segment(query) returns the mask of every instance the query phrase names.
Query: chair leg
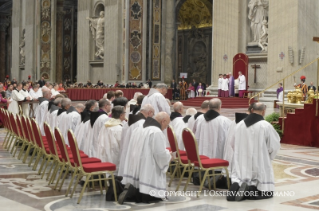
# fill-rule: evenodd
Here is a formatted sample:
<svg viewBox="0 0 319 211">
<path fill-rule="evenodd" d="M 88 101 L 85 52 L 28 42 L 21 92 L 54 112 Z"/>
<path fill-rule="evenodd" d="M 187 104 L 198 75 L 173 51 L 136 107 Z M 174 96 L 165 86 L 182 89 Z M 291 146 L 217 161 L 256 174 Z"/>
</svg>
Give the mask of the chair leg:
<svg viewBox="0 0 319 211">
<path fill-rule="evenodd" d="M 66 165 L 65 164 L 64 162 L 61 167 L 59 175 L 57 179 L 56 184 L 54 188 L 55 191 L 59 182 L 59 180 L 60 180 Z M 53 180 L 52 183 L 54 182 Z"/>
<path fill-rule="evenodd" d="M 49 158 L 46 160 L 46 164 L 44 170 L 43 169 L 41 179 L 43 179 L 45 173 L 49 163 L 50 163 L 50 159 Z M 51 167 L 52 169 L 53 164 Z"/>
<path fill-rule="evenodd" d="M 117 199 L 117 194 L 116 190 L 115 186 L 116 188 L 115 183 L 114 174 L 113 173 L 111 174 L 112 176 L 113 189 L 115 200 L 115 202 L 119 201 Z"/>
<path fill-rule="evenodd" d="M 77 174 L 77 179 L 74 185 L 72 192 L 70 196 L 70 198 L 72 198 L 75 191 L 76 187 L 79 182 L 81 178 L 81 175 L 79 174 Z"/>
<path fill-rule="evenodd" d="M 69 172 L 69 167 L 70 169 L 69 165 L 68 165 L 65 171 L 65 174 L 64 175 L 61 183 L 58 190 L 59 192 L 61 190 L 62 186 L 64 183 L 65 179 Z M 58 182 L 57 183 L 58 185 Z"/>
<path fill-rule="evenodd" d="M 77 202 L 77 204 L 79 204 L 82 198 L 83 194 L 88 182 L 91 177 L 91 174 L 90 174 L 88 175 L 87 176 L 87 177 L 81 192 L 79 198 Z"/>
<path fill-rule="evenodd" d="M 185 184 L 184 191 L 188 190 L 187 189 L 188 185 L 190 182 L 192 174 L 194 171 L 195 167 L 191 166 L 190 167 L 189 174 L 186 185 Z"/>
<path fill-rule="evenodd" d="M 4 146 L 4 149 L 7 149 L 10 144 L 8 143 L 11 143 L 13 135 L 11 134 L 10 134 Z"/>
<path fill-rule="evenodd" d="M 77 171 L 79 171 L 75 169 L 72 176 L 70 183 L 66 192 L 65 196 L 68 196 L 70 190 L 75 177 L 77 175 Z"/>
<path fill-rule="evenodd" d="M 27 151 L 26 151 L 22 162 L 25 163 L 26 163 L 26 160 L 29 154 L 32 147 L 32 146 L 29 142 L 28 146 Z"/>
<path fill-rule="evenodd" d="M 3 142 L 2 145 L 2 147 L 4 147 L 6 143 L 9 132 L 7 132 Z"/>
<path fill-rule="evenodd" d="M 28 167 L 32 166 L 31 165 L 37 150 L 35 146 L 34 149 L 34 150 L 32 155 L 28 164 Z"/>
<path fill-rule="evenodd" d="M 178 167 L 179 169 L 179 163 L 176 163 L 175 168 L 173 172 L 170 176 L 170 181 L 168 187 L 170 187 L 173 179 L 175 176 L 177 169 Z"/>
<path fill-rule="evenodd" d="M 33 166 L 32 170 L 34 170 L 35 171 L 41 158 L 42 156 L 44 160 L 42 161 L 41 166 L 43 162 L 46 158 L 46 157 L 41 150 L 39 150 L 37 155 L 36 160 Z M 41 170 L 41 167 L 40 168 Z"/>
<path fill-rule="evenodd" d="M 99 173 L 98 178 L 99 176 L 99 182 L 100 190 L 101 194 L 103 194 L 102 185 L 101 179 L 101 175 Z"/>
<path fill-rule="evenodd" d="M 58 172 L 61 165 L 57 162 L 59 161 L 56 161 L 55 164 L 56 164 L 51 176 L 50 178 L 48 174 L 48 179 L 46 180 L 49 180 L 49 184 L 47 185 L 51 185 L 54 181 L 57 173 Z"/>
<path fill-rule="evenodd" d="M 9 151 L 13 141 L 14 137 L 14 135 L 11 135 L 11 136 L 5 147 L 7 151 Z"/>
<path fill-rule="evenodd" d="M 14 155 L 12 156 L 15 157 L 15 154 L 18 148 L 19 139 L 17 137 L 16 140 L 12 146 L 10 153 Z"/>
<path fill-rule="evenodd" d="M 23 154 L 24 150 L 26 146 L 26 144 L 24 141 L 21 147 L 20 151 L 17 158 L 19 159 L 17 160 L 20 160 Z"/>
<path fill-rule="evenodd" d="M 54 171 L 53 170 L 53 174 L 56 169 L 58 165 L 57 161 L 53 160 L 52 163 L 52 164 L 46 178 L 46 180 L 49 180 L 51 174 L 52 168 Z"/>
<path fill-rule="evenodd" d="M 184 168 L 181 176 L 177 187 L 176 190 L 177 191 L 178 191 L 181 184 L 183 178 L 186 170 L 188 167 L 188 166 Z"/>
<path fill-rule="evenodd" d="M 197 194 L 197 198 L 198 197 L 202 190 L 205 180 L 207 176 L 208 170 L 206 170 L 202 181 L 200 186 L 199 191 Z"/>
<path fill-rule="evenodd" d="M 213 170 L 212 169 L 213 173 L 213 180 L 214 184 L 213 185 L 215 191 L 216 189 L 216 184 L 215 171 Z"/>
<path fill-rule="evenodd" d="M 227 167 L 223 168 L 226 170 L 227 181 L 228 191 L 230 187 L 230 182 L 229 179 L 230 181 L 229 176 L 228 168 Z"/>
</svg>

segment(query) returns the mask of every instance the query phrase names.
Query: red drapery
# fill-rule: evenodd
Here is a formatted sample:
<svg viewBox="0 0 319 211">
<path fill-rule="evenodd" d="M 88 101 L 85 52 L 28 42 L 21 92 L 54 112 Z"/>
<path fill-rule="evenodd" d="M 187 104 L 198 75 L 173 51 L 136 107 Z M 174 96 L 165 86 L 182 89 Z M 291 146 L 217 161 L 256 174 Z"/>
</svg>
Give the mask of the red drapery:
<svg viewBox="0 0 319 211">
<path fill-rule="evenodd" d="M 130 100 L 134 97 L 135 92 L 140 92 L 145 95 L 147 95 L 150 89 L 141 89 L 135 88 L 137 89 L 132 88 L 128 89 L 124 88 L 111 88 L 103 89 L 85 88 L 71 88 L 67 89 L 68 96 L 71 100 L 76 101 L 86 101 L 92 99 L 97 100 L 101 99 L 104 95 L 106 93 L 109 91 L 123 90 L 124 96 L 125 97 Z M 172 89 L 168 89 L 168 91 L 165 97 L 169 99 L 172 99 Z"/>
</svg>

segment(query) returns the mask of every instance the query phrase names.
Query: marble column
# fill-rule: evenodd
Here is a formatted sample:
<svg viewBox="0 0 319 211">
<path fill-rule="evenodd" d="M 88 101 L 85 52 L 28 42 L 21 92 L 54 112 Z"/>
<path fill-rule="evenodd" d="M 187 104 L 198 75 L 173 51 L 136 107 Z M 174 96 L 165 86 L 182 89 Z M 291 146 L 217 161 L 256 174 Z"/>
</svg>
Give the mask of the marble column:
<svg viewBox="0 0 319 211">
<path fill-rule="evenodd" d="M 5 78 L 6 60 L 6 37 L 7 29 L 9 25 L 9 21 L 5 18 L 7 17 L 1 17 L 0 22 L 0 41 L 1 39 L 0 48 L 0 77 L 1 79 Z"/>
<path fill-rule="evenodd" d="M 173 77 L 173 69 L 175 66 L 175 60 L 176 55 L 175 51 L 176 45 L 176 23 L 175 16 L 176 18 L 175 11 L 176 13 L 175 6 L 175 1 L 166 1 L 166 19 L 165 44 L 165 55 L 164 76 L 164 82 L 169 85 Z"/>
<path fill-rule="evenodd" d="M 36 48 L 37 44 L 35 40 L 36 40 L 36 21 L 35 23 L 36 17 L 36 9 L 35 11 L 36 5 L 36 1 L 29 1 L 26 5 L 26 10 L 28 13 L 25 18 L 25 56 L 26 54 L 25 61 L 25 69 L 31 77 L 32 81 L 36 81 L 38 79 L 36 69 L 36 62 L 35 64 L 36 58 Z"/>
<path fill-rule="evenodd" d="M 64 14 L 63 7 L 58 7 L 57 11 L 56 28 L 56 79 L 55 81 L 59 83 L 62 82 L 63 63 L 63 18 Z"/>
<path fill-rule="evenodd" d="M 21 80 L 20 73 L 19 65 L 20 65 L 19 47 L 20 41 L 20 36 L 21 12 L 21 2 L 19 1 L 13 1 L 12 6 L 12 53 L 12 61 L 11 74 L 11 78 L 16 78 L 18 82 L 19 81 Z"/>
</svg>

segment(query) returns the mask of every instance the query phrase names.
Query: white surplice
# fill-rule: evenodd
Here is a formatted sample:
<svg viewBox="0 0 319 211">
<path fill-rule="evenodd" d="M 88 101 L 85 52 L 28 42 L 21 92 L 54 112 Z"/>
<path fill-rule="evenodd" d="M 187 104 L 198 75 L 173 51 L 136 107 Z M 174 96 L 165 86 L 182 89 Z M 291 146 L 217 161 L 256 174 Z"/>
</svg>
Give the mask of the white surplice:
<svg viewBox="0 0 319 211">
<path fill-rule="evenodd" d="M 99 147 L 98 158 L 102 160 L 102 162 L 110 162 L 118 166 L 120 158 L 120 143 L 122 130 L 123 126 L 122 127 L 122 122 L 118 119 L 111 118 L 110 120 L 105 123 L 105 127 L 100 131 L 98 139 Z"/>
<path fill-rule="evenodd" d="M 210 158 L 218 158 L 222 159 L 223 157 L 224 147 L 227 134 L 231 122 L 228 118 L 223 116 L 219 116 L 213 119 L 214 120 L 206 121 L 203 114 L 196 119 L 195 126 L 196 127 L 195 131 L 195 136 L 198 143 L 198 146 L 199 154 L 202 155 L 208 156 Z"/>
<path fill-rule="evenodd" d="M 134 99 L 132 99 L 127 103 L 126 108 L 126 112 L 125 116 L 127 120 L 129 116 L 129 115 L 131 111 L 130 110 L 130 105 L 136 105 L 137 103 L 138 102 Z"/>
<path fill-rule="evenodd" d="M 60 125 L 61 121 L 66 114 L 67 116 L 67 112 L 65 111 L 63 111 L 60 115 L 56 117 L 55 123 L 55 127 L 60 128 Z"/>
<path fill-rule="evenodd" d="M 87 122 L 83 122 L 83 124 L 80 124 L 77 128 L 78 134 L 77 132 L 76 139 L 80 150 L 81 150 L 86 154 L 88 155 L 89 153 L 89 149 L 87 145 L 87 135 L 90 128 L 91 127 L 90 120 L 85 121 Z"/>
<path fill-rule="evenodd" d="M 127 156 L 128 152 L 129 142 L 131 137 L 136 135 L 138 134 L 132 132 L 137 128 L 143 128 L 143 125 L 145 121 L 145 119 L 140 119 L 140 120 L 134 123 L 130 126 L 129 127 L 127 122 L 123 126 L 122 134 L 121 138 L 120 147 L 120 161 L 118 169 L 118 175 L 122 176 L 124 172 L 125 160 Z"/>
<path fill-rule="evenodd" d="M 22 105 L 23 116 L 24 115 L 27 117 L 29 117 L 30 108 L 29 104 L 26 104 L 26 103 Z M 32 99 L 32 97 L 27 90 L 22 89 L 20 92 L 25 98 L 29 97 L 31 101 Z"/>
<path fill-rule="evenodd" d="M 36 116 L 36 122 L 37 122 L 40 129 L 42 135 L 45 136 L 44 128 L 43 127 L 43 123 L 45 122 L 48 111 L 49 113 L 48 109 L 49 101 L 46 100 L 46 101 L 41 102 L 41 103 L 38 107 L 35 114 Z"/>
<path fill-rule="evenodd" d="M 230 90 L 229 89 L 229 85 L 228 87 L 229 83 L 229 81 L 226 77 L 225 80 L 223 77 L 222 82 L 221 90 L 226 91 Z"/>
<path fill-rule="evenodd" d="M 89 155 L 91 157 L 97 157 L 98 155 L 99 145 L 98 143 L 99 139 L 98 139 L 100 131 L 104 129 L 106 121 L 107 122 L 110 118 L 105 114 L 103 114 L 99 116 L 94 123 L 93 127 L 90 131 L 90 133 L 88 136 L 91 143 L 90 145 L 89 152 L 90 152 Z"/>
<path fill-rule="evenodd" d="M 235 133 L 234 158 L 233 169 L 231 179 L 232 183 L 237 182 L 240 186 L 244 181 L 249 185 L 255 185 L 259 191 L 274 191 L 274 174 L 271 160 L 273 160 L 280 148 L 280 137 L 271 124 L 264 120 L 262 120 L 247 128 L 244 120 L 237 124 Z"/>
<path fill-rule="evenodd" d="M 183 117 L 176 117 L 174 120 L 169 123 L 171 127 L 172 127 L 176 137 L 178 145 L 178 148 L 181 150 L 185 150 L 184 144 L 183 142 L 182 135 L 183 129 L 187 127 L 186 123 L 183 121 Z"/>
<path fill-rule="evenodd" d="M 139 176 L 139 190 L 141 193 L 148 194 L 152 191 L 155 193 L 153 196 L 159 198 L 163 198 L 159 191 L 166 191 L 166 173 L 169 166 L 170 161 L 171 157 L 170 153 L 165 147 L 165 140 L 166 138 L 161 129 L 155 126 L 149 126 L 143 129 L 141 140 L 145 141 L 142 148 L 140 159 Z M 131 151 L 131 147 L 127 150 Z M 132 157 L 128 157 L 129 159 Z"/>
<path fill-rule="evenodd" d="M 235 135 L 236 121 L 232 121 L 230 125 L 227 133 L 227 137 L 225 143 L 223 159 L 228 161 L 229 163 L 228 169 L 229 175 L 231 175 L 233 164 L 234 145 Z"/>
<path fill-rule="evenodd" d="M 81 116 L 77 111 L 73 111 L 69 113 L 68 113 L 62 117 L 60 122 L 59 124 L 59 128 L 66 144 L 69 145 L 67 134 L 68 130 L 70 129 L 74 132 L 76 128 L 76 126 L 80 124 L 81 122 Z"/>
<path fill-rule="evenodd" d="M 55 95 L 61 94 L 53 88 L 52 87 L 51 92 L 52 96 L 57 96 Z"/>
<path fill-rule="evenodd" d="M 165 112 L 169 115 L 171 114 L 170 107 L 167 102 L 164 96 L 157 90 L 153 88 L 151 88 L 147 96 L 145 96 L 142 103 L 142 107 L 146 104 L 150 104 L 153 106 L 155 113 L 154 111 L 154 115 L 155 115 L 160 112 Z"/>
<path fill-rule="evenodd" d="M 43 97 L 42 89 L 39 88 L 37 92 L 36 92 L 32 89 L 30 89 L 29 93 L 31 96 L 33 100 L 37 100 L 38 98 Z M 37 108 L 39 104 L 40 103 L 33 103 L 33 109 L 35 113 L 37 109 Z"/>
<path fill-rule="evenodd" d="M 20 91 L 16 90 L 13 90 L 12 92 L 11 99 L 12 97 L 12 102 L 9 104 L 8 111 L 12 112 L 14 114 L 19 114 L 19 108 L 18 101 L 23 101 L 25 98 L 21 91 L 20 89 Z"/>
<path fill-rule="evenodd" d="M 219 78 L 218 81 L 218 89 L 222 89 L 223 78 Z"/>
<path fill-rule="evenodd" d="M 240 75 L 242 76 L 239 76 L 239 81 L 238 90 L 246 90 L 246 79 L 244 75 Z"/>
<path fill-rule="evenodd" d="M 58 110 L 55 110 L 51 112 L 48 112 L 46 120 L 47 124 L 49 124 L 50 128 L 51 126 L 51 131 L 52 129 L 53 131 L 56 126 L 56 121 Z"/>
</svg>

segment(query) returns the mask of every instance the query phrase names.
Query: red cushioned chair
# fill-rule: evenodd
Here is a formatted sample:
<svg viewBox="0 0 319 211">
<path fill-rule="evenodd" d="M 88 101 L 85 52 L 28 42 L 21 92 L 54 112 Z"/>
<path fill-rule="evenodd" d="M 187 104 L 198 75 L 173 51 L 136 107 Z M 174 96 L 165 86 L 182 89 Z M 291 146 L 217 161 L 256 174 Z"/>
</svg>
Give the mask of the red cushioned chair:
<svg viewBox="0 0 319 211">
<path fill-rule="evenodd" d="M 86 180 L 83 187 L 79 198 L 77 203 L 79 204 L 82 198 L 85 189 L 88 183 L 88 182 L 92 182 L 99 181 L 100 185 L 100 187 L 102 186 L 101 181 L 103 178 L 101 180 L 101 175 L 107 176 L 104 174 L 107 173 L 111 175 L 111 178 L 104 177 L 105 183 L 106 188 L 107 186 L 106 180 L 112 180 L 113 187 L 115 199 L 116 203 L 117 201 L 117 196 L 116 192 L 114 176 L 114 172 L 116 169 L 116 165 L 112 163 L 107 162 L 99 163 L 83 164 L 80 158 L 78 146 L 73 134 L 72 130 L 68 130 L 68 137 L 70 148 L 71 148 L 75 165 L 78 169 L 76 172 L 75 176 L 77 176 L 77 181 L 75 182 L 73 190 L 70 197 L 72 198 L 75 191 L 77 185 L 82 177 L 85 176 Z M 94 176 L 97 175 L 99 179 L 94 179 L 93 176 Z M 101 195 L 102 193 L 102 188 L 101 190 Z"/>
<path fill-rule="evenodd" d="M 167 129 L 167 133 L 168 139 L 169 142 L 171 147 L 168 149 L 172 152 L 176 152 L 176 160 L 175 158 L 173 163 L 172 161 L 170 164 L 170 172 L 172 172 L 170 175 L 170 181 L 168 187 L 170 187 L 173 179 L 174 178 L 178 168 L 179 174 L 180 176 L 181 174 L 180 169 L 183 168 L 187 167 L 187 164 L 182 163 L 180 159 L 181 156 L 186 156 L 186 151 L 180 150 L 176 150 L 178 149 L 178 145 L 174 131 L 171 127 L 170 124 Z M 173 173 L 171 167 L 175 167 Z"/>
<path fill-rule="evenodd" d="M 73 159 L 73 155 L 68 153 L 68 151 L 63 137 L 61 134 L 60 130 L 57 128 L 55 128 L 55 135 L 57 143 L 61 153 L 59 157 L 61 164 L 61 169 L 55 186 L 54 189 L 56 189 L 63 172 L 65 169 L 65 174 L 61 183 L 58 190 L 60 191 L 63 184 L 65 180 L 66 176 L 69 172 L 69 170 L 74 171 L 73 175 L 75 175 L 77 170 L 78 170 L 75 164 Z M 81 157 L 81 160 L 82 164 L 95 163 L 101 163 L 101 160 L 97 158 L 85 158 Z M 66 197 L 68 194 L 74 179 L 74 176 L 73 176 L 68 189 L 66 193 Z"/>
<path fill-rule="evenodd" d="M 22 148 L 23 149 L 26 147 L 27 147 L 27 150 L 25 151 L 25 155 L 23 159 L 23 163 L 25 163 L 28 155 L 30 151 L 31 148 L 34 148 L 35 144 L 29 133 L 32 132 L 28 130 L 26 121 L 27 121 L 25 117 L 23 115 L 20 119 L 21 121 L 22 135 L 23 133 L 24 142 Z M 23 154 L 24 150 L 22 150 L 21 149 L 18 158 L 18 159 L 22 159 L 21 158 Z"/>
<path fill-rule="evenodd" d="M 9 111 L 3 109 L 2 112 L 3 110 L 3 117 L 4 125 L 6 126 L 7 132 L 8 132 L 6 137 L 3 143 L 3 147 L 8 150 L 8 148 L 12 142 L 13 136 L 14 138 L 14 133 L 13 128 L 12 128 L 10 119 L 9 115 Z"/>
<path fill-rule="evenodd" d="M 229 177 L 228 170 L 227 168 L 229 164 L 228 161 L 220 159 L 209 159 L 208 160 L 206 156 L 200 156 L 198 153 L 198 145 L 193 133 L 190 129 L 186 128 L 185 128 L 182 133 L 183 141 L 187 154 L 187 158 L 189 166 L 191 167 L 189 175 L 188 180 L 184 188 L 184 191 L 186 191 L 187 187 L 190 182 L 191 176 L 193 172 L 199 172 L 204 171 L 205 173 L 200 185 L 199 191 L 200 193 L 202 189 L 206 178 L 208 176 L 209 189 L 211 189 L 210 180 L 210 176 L 213 176 L 214 182 L 214 189 L 216 189 L 216 186 L 215 175 L 221 175 L 221 173 L 216 173 L 213 171 L 220 169 L 225 169 L 227 177 L 227 184 L 229 189 Z M 181 160 L 185 160 L 185 156 L 184 158 L 181 158 Z M 196 166 L 199 169 L 195 169 Z M 179 183 L 178 188 L 180 184 L 181 183 Z M 197 196 L 198 198 L 198 194 L 197 192 Z"/>
<path fill-rule="evenodd" d="M 14 158 L 18 148 L 20 148 L 20 150 L 22 150 L 25 148 L 22 148 L 26 141 L 25 140 L 22 131 L 20 116 L 18 115 L 15 116 L 15 119 L 12 113 L 13 122 L 15 122 L 14 126 L 17 136 L 16 140 L 13 145 L 11 151 L 11 155 L 13 152 L 13 156 Z M 20 143 L 22 143 L 22 146 L 20 146 Z"/>
<path fill-rule="evenodd" d="M 2 144 L 3 148 L 5 148 L 6 144 L 7 144 L 9 139 L 11 136 L 11 128 L 9 126 L 9 120 L 7 118 L 7 111 L 2 108 L 0 108 L 0 112 L 1 118 L 3 122 L 2 122 L 4 127 L 6 131 L 6 135 L 4 140 Z"/>
</svg>

